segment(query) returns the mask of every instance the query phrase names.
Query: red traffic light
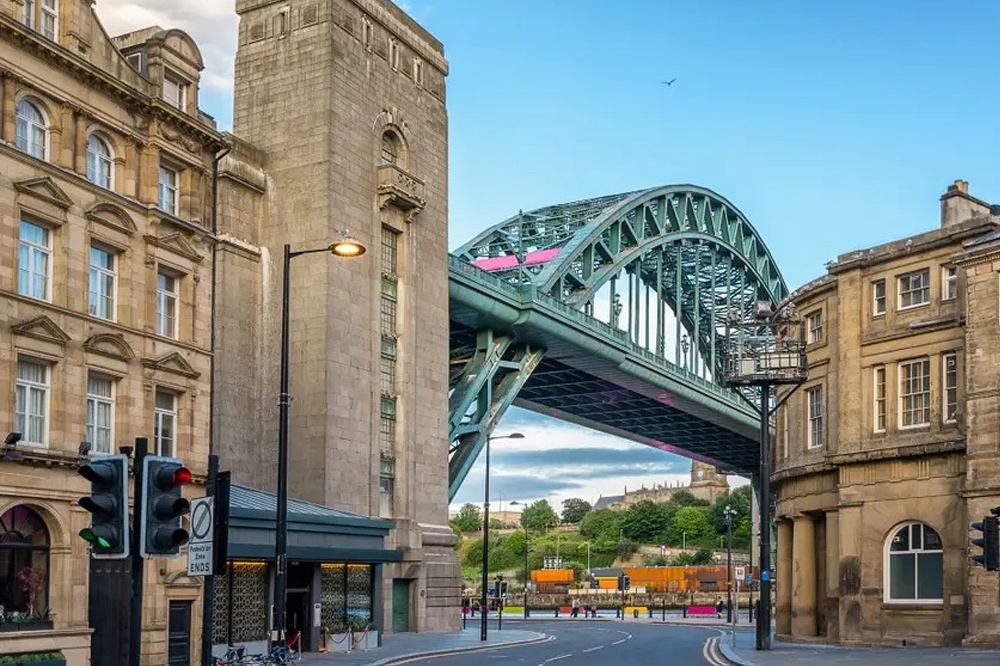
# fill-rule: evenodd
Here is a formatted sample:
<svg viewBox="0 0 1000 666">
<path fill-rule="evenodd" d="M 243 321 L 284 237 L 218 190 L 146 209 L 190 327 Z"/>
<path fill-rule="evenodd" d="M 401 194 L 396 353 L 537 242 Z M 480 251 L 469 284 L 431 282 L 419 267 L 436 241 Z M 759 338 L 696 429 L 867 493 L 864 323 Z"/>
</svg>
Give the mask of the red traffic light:
<svg viewBox="0 0 1000 666">
<path fill-rule="evenodd" d="M 192 475 L 189 469 L 185 467 L 180 467 L 174 471 L 172 476 L 173 486 L 178 487 L 186 485 L 192 481 Z"/>
</svg>

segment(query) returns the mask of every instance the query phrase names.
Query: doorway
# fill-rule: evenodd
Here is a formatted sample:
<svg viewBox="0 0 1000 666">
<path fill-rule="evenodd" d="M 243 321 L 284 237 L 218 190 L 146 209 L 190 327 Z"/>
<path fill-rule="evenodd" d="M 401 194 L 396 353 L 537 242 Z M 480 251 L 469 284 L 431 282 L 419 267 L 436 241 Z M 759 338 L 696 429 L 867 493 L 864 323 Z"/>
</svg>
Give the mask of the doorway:
<svg viewBox="0 0 1000 666">
<path fill-rule="evenodd" d="M 410 631 L 409 624 L 410 588 L 410 580 L 406 579 L 394 579 L 392 589 L 392 629 L 393 633 L 401 633 Z"/>
<path fill-rule="evenodd" d="M 190 601 L 169 601 L 168 633 L 168 666 L 190 666 L 191 639 L 191 611 L 192 605 Z"/>
<path fill-rule="evenodd" d="M 310 609 L 311 594 L 309 590 L 290 591 L 287 594 L 286 610 L 287 614 L 287 640 L 292 641 L 298 634 L 299 638 L 295 645 L 296 651 L 307 651 L 310 644 Z"/>
</svg>

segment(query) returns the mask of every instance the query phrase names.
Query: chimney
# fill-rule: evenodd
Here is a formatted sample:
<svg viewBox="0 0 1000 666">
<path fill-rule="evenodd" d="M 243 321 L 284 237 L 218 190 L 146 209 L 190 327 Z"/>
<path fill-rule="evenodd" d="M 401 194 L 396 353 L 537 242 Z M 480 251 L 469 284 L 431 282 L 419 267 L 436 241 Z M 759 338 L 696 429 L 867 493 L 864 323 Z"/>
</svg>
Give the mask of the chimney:
<svg viewBox="0 0 1000 666">
<path fill-rule="evenodd" d="M 948 186 L 945 194 L 941 196 L 941 227 L 945 228 L 961 224 L 975 218 L 990 216 L 990 205 L 968 194 L 968 182 L 957 178 L 953 184 Z"/>
</svg>

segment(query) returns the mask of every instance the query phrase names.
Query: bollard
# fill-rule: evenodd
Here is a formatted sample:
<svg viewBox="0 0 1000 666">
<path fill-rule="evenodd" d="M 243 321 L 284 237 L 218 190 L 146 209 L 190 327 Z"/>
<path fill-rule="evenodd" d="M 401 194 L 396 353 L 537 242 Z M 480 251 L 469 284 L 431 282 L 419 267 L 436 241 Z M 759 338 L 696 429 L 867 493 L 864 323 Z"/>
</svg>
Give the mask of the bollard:
<svg viewBox="0 0 1000 666">
<path fill-rule="evenodd" d="M 653 609 L 651 604 L 648 609 L 648 618 L 651 619 L 652 619 L 653 615 Z"/>
<path fill-rule="evenodd" d="M 621 616 L 621 607 L 616 607 L 616 619 L 620 618 Z"/>
<path fill-rule="evenodd" d="M 661 620 L 665 621 L 666 600 L 663 600 L 661 608 L 662 613 Z"/>
<path fill-rule="evenodd" d="M 555 617 L 558 618 L 559 616 L 559 609 L 558 605 L 555 609 Z"/>
<path fill-rule="evenodd" d="M 634 608 L 633 611 L 633 618 L 637 619 L 639 617 L 639 613 L 638 609 Z"/>
<path fill-rule="evenodd" d="M 683 618 L 687 618 L 687 606 L 686 604 L 682 604 L 682 614 Z"/>
</svg>

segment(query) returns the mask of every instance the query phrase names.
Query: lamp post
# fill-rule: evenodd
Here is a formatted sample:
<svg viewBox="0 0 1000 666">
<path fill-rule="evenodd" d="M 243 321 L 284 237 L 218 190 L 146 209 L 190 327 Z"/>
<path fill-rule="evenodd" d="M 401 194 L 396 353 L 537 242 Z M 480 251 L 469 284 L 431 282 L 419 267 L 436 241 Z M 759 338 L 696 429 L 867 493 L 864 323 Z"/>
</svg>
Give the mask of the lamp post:
<svg viewBox="0 0 1000 666">
<path fill-rule="evenodd" d="M 528 601 L 528 591 L 529 569 L 528 561 L 529 549 L 529 535 L 527 526 L 524 526 L 525 534 L 524 570 L 524 588 L 523 611 L 523 618 L 529 618 Z"/>
<path fill-rule="evenodd" d="M 481 606 L 481 640 L 486 642 L 487 638 L 488 594 L 488 573 L 489 551 L 489 488 L 490 466 L 490 444 L 493 439 L 521 439 L 525 436 L 518 432 L 507 435 L 497 436 L 487 436 L 486 447 L 484 495 L 484 513 L 483 544 Z"/>
<path fill-rule="evenodd" d="M 682 532 L 682 550 L 686 551 L 686 532 Z"/>
<path fill-rule="evenodd" d="M 753 497 L 751 497 L 751 508 L 749 522 L 749 565 L 748 569 L 750 576 L 750 582 L 747 586 L 749 595 L 748 600 L 748 619 L 752 624 L 754 615 L 753 588 L 753 519 Z"/>
<path fill-rule="evenodd" d="M 680 343 L 683 353 L 683 365 L 684 369 L 688 369 L 688 353 L 690 346 L 690 342 L 687 334 L 685 332 L 682 336 Z"/>
<path fill-rule="evenodd" d="M 289 394 L 289 339 L 290 263 L 292 258 L 301 255 L 325 252 L 342 257 L 356 257 L 365 253 L 367 249 L 347 232 L 339 232 L 343 237 L 337 242 L 326 247 L 306 250 L 292 251 L 290 245 L 285 244 L 283 250 L 283 278 L 282 293 L 279 408 L 276 519 L 274 600 L 273 628 L 277 633 L 277 645 L 285 646 L 287 577 L 287 539 L 288 525 L 287 512 L 288 490 L 288 464 Z"/>
<path fill-rule="evenodd" d="M 724 511 L 727 529 L 727 591 L 728 595 L 727 620 L 728 624 L 732 622 L 732 603 L 733 599 L 732 594 L 733 583 L 732 576 L 732 564 L 731 560 L 732 554 L 732 519 L 738 513 L 731 506 L 727 505 Z"/>
</svg>

